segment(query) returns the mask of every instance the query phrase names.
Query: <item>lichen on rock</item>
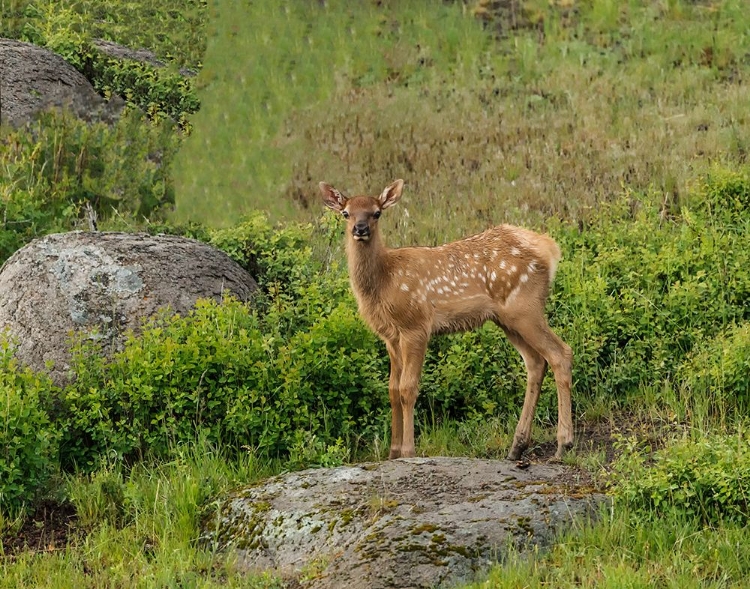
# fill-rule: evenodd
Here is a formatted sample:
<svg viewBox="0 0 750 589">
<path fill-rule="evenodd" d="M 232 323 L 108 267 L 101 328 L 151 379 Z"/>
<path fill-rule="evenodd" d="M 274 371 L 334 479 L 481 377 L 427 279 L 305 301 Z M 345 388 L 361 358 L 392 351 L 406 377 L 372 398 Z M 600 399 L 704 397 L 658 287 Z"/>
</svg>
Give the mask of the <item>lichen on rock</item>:
<svg viewBox="0 0 750 589">
<path fill-rule="evenodd" d="M 570 469 L 562 465 L 536 464 L 527 469 L 518 469 L 512 462 L 458 458 L 416 458 L 284 474 L 229 496 L 222 504 L 217 518 L 202 536 L 216 548 L 235 551 L 241 568 L 251 571 L 272 571 L 281 576 L 304 581 L 304 586 L 317 589 L 342 587 L 368 589 L 436 587 L 470 580 L 497 560 L 509 546 L 523 550 L 530 546 L 547 546 L 558 531 L 578 517 L 590 517 L 603 499 L 589 489 L 562 483 Z"/>
<path fill-rule="evenodd" d="M 138 331 L 143 320 L 167 308 L 176 313 L 187 314 L 199 298 L 219 299 L 228 292 L 243 300 L 248 300 L 258 287 L 253 277 L 224 253 L 202 242 L 175 236 L 120 233 L 116 232 L 73 232 L 51 235 L 32 241 L 12 255 L 0 270 L 0 329 L 7 329 L 16 346 L 15 354 L 19 361 L 38 371 L 47 371 L 60 384 L 68 378 L 71 333 L 76 333 L 100 342 L 103 353 L 109 353 L 121 349 L 128 329 Z"/>
</svg>

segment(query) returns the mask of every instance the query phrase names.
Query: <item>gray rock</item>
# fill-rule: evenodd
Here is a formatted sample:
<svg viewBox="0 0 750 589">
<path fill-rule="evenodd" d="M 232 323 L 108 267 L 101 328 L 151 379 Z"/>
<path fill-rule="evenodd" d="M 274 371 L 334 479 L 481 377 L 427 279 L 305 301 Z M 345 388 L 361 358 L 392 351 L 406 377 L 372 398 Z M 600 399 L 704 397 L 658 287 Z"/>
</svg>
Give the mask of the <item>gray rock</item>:
<svg viewBox="0 0 750 589">
<path fill-rule="evenodd" d="M 116 96 L 107 102 L 96 92 L 90 82 L 71 65 L 58 55 L 44 48 L 27 43 L 8 39 L 0 39 L 0 124 L 18 126 L 32 119 L 37 113 L 52 108 L 67 108 L 85 121 L 103 121 L 109 123 L 116 121 L 125 105 L 125 101 Z"/>
<path fill-rule="evenodd" d="M 69 340 L 71 332 L 83 332 L 84 336 L 99 339 L 106 354 L 121 349 L 127 329 L 138 330 L 143 319 L 166 307 L 177 313 L 186 314 L 200 297 L 219 299 L 227 290 L 243 301 L 248 299 L 257 288 L 255 280 L 241 267 L 222 252 L 199 241 L 173 236 L 152 236 L 145 234 L 72 232 L 47 236 L 31 242 L 12 255 L 0 269 L 0 329 L 7 328 L 17 344 L 16 358 L 38 371 L 45 370 L 46 362 L 54 363 L 50 373 L 58 384 L 66 381 L 70 358 Z"/>
<path fill-rule="evenodd" d="M 214 521 L 207 522 L 203 540 L 216 548 L 236 551 L 240 568 L 254 572 L 270 570 L 287 579 L 304 579 L 304 588 L 329 588 L 366 589 L 443 587 L 469 581 L 499 559 L 510 545 L 520 550 L 552 543 L 555 534 L 578 517 L 592 516 L 603 498 L 576 478 L 576 471 L 562 465 L 534 464 L 521 470 L 513 462 L 460 458 L 414 458 L 328 469 L 310 470 L 278 476 L 238 492 L 223 502 Z"/>
<path fill-rule="evenodd" d="M 93 41 L 94 47 L 102 53 L 110 57 L 121 60 L 126 59 L 141 62 L 159 68 L 166 67 L 166 64 L 151 51 L 143 48 L 137 49 L 133 49 L 114 42 L 101 39 L 97 39 Z M 180 68 L 179 73 L 185 77 L 194 77 L 196 72 L 188 68 Z"/>
<path fill-rule="evenodd" d="M 137 61 L 148 64 L 155 67 L 164 67 L 165 63 L 158 58 L 152 51 L 144 49 L 133 49 L 114 42 L 101 39 L 97 39 L 93 41 L 94 47 L 107 56 L 119 59 L 127 59 Z"/>
</svg>

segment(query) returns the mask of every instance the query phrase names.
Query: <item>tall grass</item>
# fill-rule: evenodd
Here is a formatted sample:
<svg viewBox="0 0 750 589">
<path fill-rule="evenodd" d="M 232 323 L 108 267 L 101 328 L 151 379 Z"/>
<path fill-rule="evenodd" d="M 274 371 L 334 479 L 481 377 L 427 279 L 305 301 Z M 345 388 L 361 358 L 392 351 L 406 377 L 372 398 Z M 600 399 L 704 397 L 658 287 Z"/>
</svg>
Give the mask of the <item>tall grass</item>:
<svg viewBox="0 0 750 589">
<path fill-rule="evenodd" d="M 180 201 L 176 207 L 179 218 L 203 218 L 226 224 L 238 214 L 255 208 L 268 209 L 282 217 L 294 214 L 294 202 L 284 194 L 292 174 L 291 151 L 284 145 L 290 136 L 291 115 L 302 115 L 312 108 L 358 95 L 366 95 L 367 89 L 382 85 L 419 86 L 433 77 L 434 70 L 466 79 L 478 56 L 488 48 L 489 39 L 459 5 L 424 1 L 370 3 L 333 0 L 323 3 L 301 2 L 256 3 L 230 2 L 212 5 L 214 27 L 201 76 L 203 107 L 193 120 L 196 132 L 185 145 L 178 166 Z"/>
<path fill-rule="evenodd" d="M 180 153 L 177 208 L 179 218 L 212 219 L 222 224 L 253 208 L 266 209 L 276 219 L 317 215 L 317 182 L 323 178 L 353 192 L 376 191 L 397 176 L 407 179 L 407 195 L 397 217 L 391 243 L 439 242 L 507 220 L 540 226 L 549 215 L 580 218 L 627 186 L 635 190 L 653 189 L 654 198 L 672 206 L 681 204 L 691 178 L 710 161 L 743 162 L 747 156 L 748 121 L 742 80 L 747 76 L 743 60 L 750 46 L 747 11 L 736 1 L 710 3 L 633 1 L 627 3 L 575 2 L 565 18 L 557 3 L 531 3 L 541 24 L 495 40 L 462 5 L 422 1 L 356 4 L 283 2 L 273 5 L 222 4 L 215 17 L 217 35 L 210 40 L 203 79 L 203 110 L 193 118 L 196 131 Z"/>
<path fill-rule="evenodd" d="M 534 589 L 548 587 L 559 589 L 585 588 L 608 589 L 649 589 L 656 587 L 675 589 L 724 589 L 745 587 L 750 568 L 750 551 L 743 526 L 731 525 L 717 528 L 705 527 L 692 522 L 666 518 L 658 522 L 639 524 L 633 521 L 626 512 L 608 512 L 597 524 L 583 526 L 568 533 L 559 541 L 548 555 L 509 555 L 506 562 L 493 570 L 485 580 L 469 585 L 464 589 Z"/>
<path fill-rule="evenodd" d="M 0 560 L 0 587 L 30 588 L 41 587 L 59 588 L 66 587 L 241 587 L 262 588 L 281 587 L 277 580 L 266 574 L 251 579 L 232 570 L 232 560 L 199 547 L 196 542 L 202 521 L 211 519 L 213 498 L 241 483 L 246 484 L 277 471 L 279 467 L 255 460 L 251 453 L 230 461 L 215 446 L 200 441 L 176 449 L 175 458 L 167 462 L 140 464 L 128 471 L 122 465 L 109 464 L 90 476 L 69 476 L 62 492 L 75 506 L 78 517 L 79 539 L 63 547 L 53 547 L 47 552 L 25 552 Z"/>
</svg>

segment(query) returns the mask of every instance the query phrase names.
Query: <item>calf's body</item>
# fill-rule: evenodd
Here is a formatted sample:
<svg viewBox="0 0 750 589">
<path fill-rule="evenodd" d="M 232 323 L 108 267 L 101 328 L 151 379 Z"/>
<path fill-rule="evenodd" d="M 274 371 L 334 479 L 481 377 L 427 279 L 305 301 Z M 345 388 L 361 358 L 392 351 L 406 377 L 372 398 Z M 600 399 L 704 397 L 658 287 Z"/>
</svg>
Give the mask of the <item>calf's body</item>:
<svg viewBox="0 0 750 589">
<path fill-rule="evenodd" d="M 500 326 L 523 357 L 528 375 L 526 396 L 509 457 L 517 460 L 530 443 L 532 422 L 546 368 L 550 365 L 555 377 L 558 394 L 558 459 L 572 446 L 571 385 L 572 350 L 548 327 L 544 308 L 561 254 L 557 245 L 550 237 L 509 225 L 502 225 L 462 240 L 436 247 L 410 247 L 390 249 L 383 244 L 378 227 L 380 213 L 400 200 L 404 181 L 398 180 L 385 189 L 379 197 L 360 196 L 347 198 L 329 184 L 319 184 L 326 206 L 339 212 L 347 219 L 346 246 L 351 285 L 363 318 L 385 343 L 390 359 L 389 393 L 392 411 L 390 458 L 414 456 L 414 407 L 428 341 L 433 334 L 471 330 L 490 320 Z"/>
</svg>

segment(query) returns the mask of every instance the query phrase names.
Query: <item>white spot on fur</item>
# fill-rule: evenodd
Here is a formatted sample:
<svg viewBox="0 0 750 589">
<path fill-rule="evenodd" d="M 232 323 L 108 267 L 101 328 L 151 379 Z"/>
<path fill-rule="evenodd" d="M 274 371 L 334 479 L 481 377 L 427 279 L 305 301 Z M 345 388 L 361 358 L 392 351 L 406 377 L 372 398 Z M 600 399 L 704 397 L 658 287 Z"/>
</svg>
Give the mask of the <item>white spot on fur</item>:
<svg viewBox="0 0 750 589">
<path fill-rule="evenodd" d="M 517 268 L 514 264 L 513 266 L 511 266 L 508 272 L 510 274 L 514 274 L 516 272 Z"/>
<path fill-rule="evenodd" d="M 500 268 L 503 269 L 506 267 L 506 261 L 504 260 L 502 260 L 500 264 Z"/>
<path fill-rule="evenodd" d="M 409 291 L 409 287 L 406 283 L 402 283 L 404 284 L 401 284 L 400 289 L 405 292 L 407 292 Z"/>
<path fill-rule="evenodd" d="M 511 250 L 511 255 L 515 256 L 519 256 L 520 255 L 520 251 L 518 248 L 514 247 L 512 247 Z"/>
<path fill-rule="evenodd" d="M 495 271 L 493 270 L 490 276 L 492 282 L 494 282 L 496 279 L 497 275 Z"/>
<path fill-rule="evenodd" d="M 520 278 L 521 283 L 525 283 L 527 282 L 529 278 L 527 274 L 523 274 Z"/>
</svg>

